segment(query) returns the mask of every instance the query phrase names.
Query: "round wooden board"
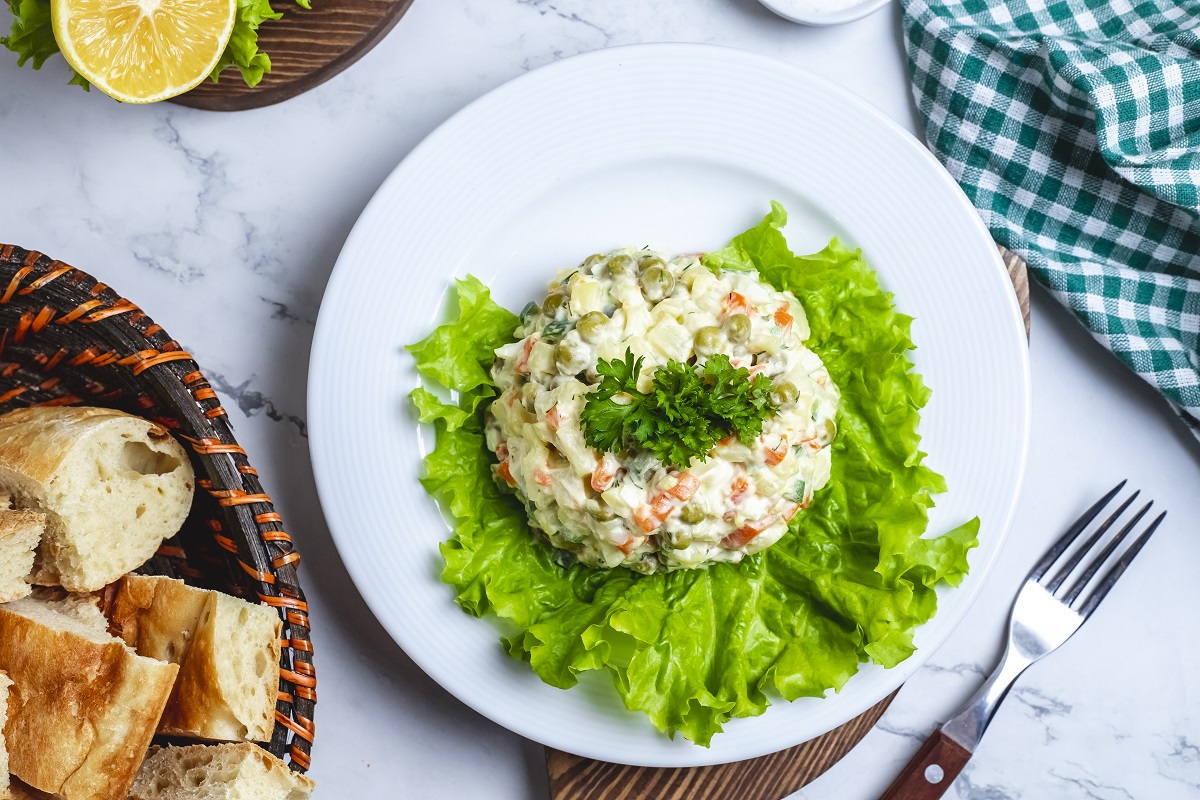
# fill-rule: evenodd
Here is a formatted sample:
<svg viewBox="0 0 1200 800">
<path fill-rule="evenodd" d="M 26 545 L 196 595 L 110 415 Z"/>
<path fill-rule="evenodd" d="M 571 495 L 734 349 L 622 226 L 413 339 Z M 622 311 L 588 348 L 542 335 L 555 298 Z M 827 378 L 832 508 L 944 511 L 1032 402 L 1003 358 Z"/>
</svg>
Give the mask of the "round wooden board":
<svg viewBox="0 0 1200 800">
<path fill-rule="evenodd" d="M 676 768 L 643 768 L 592 760 L 547 748 L 546 755 L 551 800 L 689 800 L 702 797 L 706 800 L 780 800 L 806 785 L 834 765 L 869 732 L 896 696 L 897 690 L 855 719 L 817 738 L 782 751 L 746 761 L 706 767 Z M 1024 262 L 1009 250 L 999 248 L 1019 303 L 1028 337 L 1030 316 L 1028 273 Z"/>
<path fill-rule="evenodd" d="M 272 7 L 285 15 L 280 19 L 265 21 L 259 29 L 259 47 L 271 57 L 272 69 L 255 88 L 248 88 L 234 69 L 225 72 L 219 85 L 208 81 L 171 101 L 190 107 L 216 111 L 236 111 L 267 106 L 286 100 L 315 87 L 342 71 L 375 46 L 393 27 L 411 4 L 413 0 L 312 0 L 312 10 L 303 9 L 290 0 L 273 0 Z"/>
</svg>

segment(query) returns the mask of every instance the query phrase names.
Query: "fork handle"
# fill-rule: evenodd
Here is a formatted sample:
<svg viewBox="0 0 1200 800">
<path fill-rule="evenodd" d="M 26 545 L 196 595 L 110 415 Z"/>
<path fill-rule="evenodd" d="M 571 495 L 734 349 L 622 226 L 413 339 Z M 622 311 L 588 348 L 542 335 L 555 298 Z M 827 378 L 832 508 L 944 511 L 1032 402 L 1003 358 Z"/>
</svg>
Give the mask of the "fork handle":
<svg viewBox="0 0 1200 800">
<path fill-rule="evenodd" d="M 971 753 L 938 728 L 933 733 L 883 794 L 879 800 L 936 800 L 942 797 L 970 759 Z"/>
</svg>

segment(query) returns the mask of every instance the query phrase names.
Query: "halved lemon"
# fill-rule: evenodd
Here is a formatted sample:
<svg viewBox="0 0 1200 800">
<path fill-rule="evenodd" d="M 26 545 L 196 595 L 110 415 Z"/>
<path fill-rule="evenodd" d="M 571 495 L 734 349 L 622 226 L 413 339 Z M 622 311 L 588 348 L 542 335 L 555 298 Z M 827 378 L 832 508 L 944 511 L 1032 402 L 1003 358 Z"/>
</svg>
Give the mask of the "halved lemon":
<svg viewBox="0 0 1200 800">
<path fill-rule="evenodd" d="M 67 62 L 93 85 L 114 98 L 128 103 L 147 103 L 166 99 L 190 90 L 206 78 L 219 61 L 233 30 L 238 0 L 53 0 L 51 10 L 54 35 Z"/>
</svg>

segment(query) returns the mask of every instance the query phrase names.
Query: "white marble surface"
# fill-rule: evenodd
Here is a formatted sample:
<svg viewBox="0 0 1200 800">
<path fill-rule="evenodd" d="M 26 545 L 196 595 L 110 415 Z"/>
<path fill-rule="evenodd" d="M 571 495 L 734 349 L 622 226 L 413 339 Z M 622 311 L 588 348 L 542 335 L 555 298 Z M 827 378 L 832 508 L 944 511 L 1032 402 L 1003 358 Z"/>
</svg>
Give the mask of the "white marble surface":
<svg viewBox="0 0 1200 800">
<path fill-rule="evenodd" d="M 540 750 L 461 706 L 418 670 L 382 631 L 355 592 L 333 548 L 315 497 L 305 438 L 305 383 L 313 323 L 331 266 L 353 220 L 387 173 L 419 140 L 462 105 L 525 70 L 583 51 L 648 40 L 715 42 L 775 55 L 842 82 L 912 130 L 915 120 L 905 78 L 898 10 L 894 5 L 862 21 L 830 29 L 804 29 L 772 16 L 753 0 L 419 0 L 390 36 L 350 70 L 305 96 L 265 110 L 221 116 L 172 106 L 125 107 L 69 86 L 60 60 L 32 73 L 0 51 L 0 240 L 38 249 L 91 271 L 139 303 L 195 353 L 231 409 L 233 420 L 303 552 L 320 680 L 315 768 L 320 797 L 374 797 L 527 799 L 547 796 Z M 1152 393 L 1080 331 L 1042 292 L 1036 291 L 1031 345 L 1034 386 L 1033 445 L 1017 526 L 983 594 L 957 635 L 908 683 L 881 723 L 850 755 L 796 798 L 875 798 L 928 732 L 974 690 L 997 653 L 1006 608 L 1026 569 L 1062 525 L 1122 476 L 1143 487 L 1172 515 L 1087 628 L 1060 652 L 1028 673 L 1005 704 L 970 766 L 947 796 L 980 800 L 1011 798 L 1180 798 L 1200 796 L 1200 623 L 1194 610 L 1200 566 L 1200 449 Z"/>
</svg>

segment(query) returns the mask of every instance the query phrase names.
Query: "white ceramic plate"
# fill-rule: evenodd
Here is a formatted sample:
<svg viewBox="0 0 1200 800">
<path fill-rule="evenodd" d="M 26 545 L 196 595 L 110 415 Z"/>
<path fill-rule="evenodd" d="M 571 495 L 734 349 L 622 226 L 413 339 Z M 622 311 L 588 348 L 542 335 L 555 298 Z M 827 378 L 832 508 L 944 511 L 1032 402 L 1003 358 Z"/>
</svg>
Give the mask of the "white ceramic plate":
<svg viewBox="0 0 1200 800">
<path fill-rule="evenodd" d="M 393 172 L 366 208 L 342 250 L 322 304 L 312 355 L 309 393 L 310 445 L 322 504 L 342 558 L 365 599 L 390 634 L 427 673 L 469 706 L 517 733 L 562 750 L 609 761 L 660 766 L 711 764 L 754 757 L 808 740 L 853 718 L 899 686 L 952 633 L 978 592 L 1010 524 L 1026 455 L 1030 399 L 1026 343 L 1019 310 L 994 245 L 960 189 L 916 140 L 869 105 L 824 80 L 784 63 L 731 49 L 671 44 L 612 49 L 565 60 L 515 80 L 472 104 L 434 132 Z M 891 671 L 868 664 L 834 697 L 775 703 L 762 717 L 732 721 L 707 749 L 657 733 L 642 715 L 625 711 L 606 676 L 594 674 L 569 692 L 551 688 L 501 649 L 495 624 L 463 614 L 437 576 L 448 526 L 417 482 L 421 456 L 432 447 L 432 434 L 414 423 L 406 396 L 418 380 L 403 345 L 422 339 L 439 321 L 451 278 L 472 273 L 491 286 L 498 301 L 514 310 L 540 295 L 556 268 L 594 252 L 632 243 L 670 251 L 713 249 L 760 220 L 775 198 L 792 214 L 786 234 L 797 252 L 819 250 L 834 234 L 862 248 L 903 311 L 915 316 L 916 363 L 935 392 L 921 422 L 930 464 L 946 475 L 950 488 L 932 515 L 930 531 L 939 532 L 979 515 L 981 546 L 971 554 L 972 573 L 959 589 L 940 592 L 941 611 L 917 633 L 918 653 Z"/>
</svg>

